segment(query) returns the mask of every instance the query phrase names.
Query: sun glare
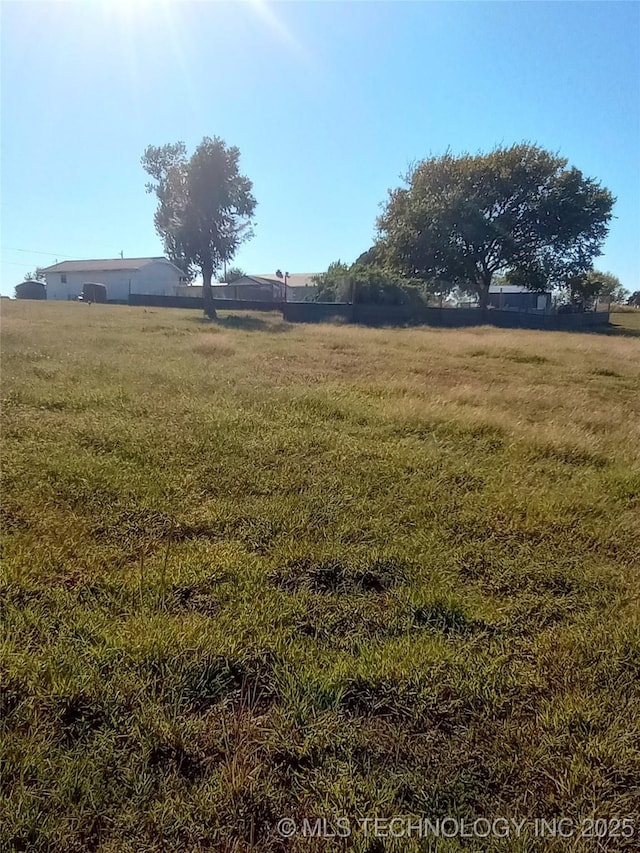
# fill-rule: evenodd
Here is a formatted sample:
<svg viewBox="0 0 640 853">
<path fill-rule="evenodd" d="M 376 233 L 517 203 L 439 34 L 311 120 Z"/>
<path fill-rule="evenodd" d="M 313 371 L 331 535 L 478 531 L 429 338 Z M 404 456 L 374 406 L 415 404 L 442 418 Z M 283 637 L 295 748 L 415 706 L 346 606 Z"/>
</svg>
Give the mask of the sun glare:
<svg viewBox="0 0 640 853">
<path fill-rule="evenodd" d="M 305 52 L 299 42 L 287 27 L 276 14 L 271 5 L 264 0 L 247 0 L 248 4 L 271 31 L 275 35 L 297 53 L 306 57 Z"/>
<path fill-rule="evenodd" d="M 133 23 L 137 21 L 148 21 L 150 16 L 168 18 L 172 18 L 172 12 L 182 7 L 196 8 L 205 5 L 216 10 L 222 18 L 229 10 L 243 6 L 251 10 L 256 17 L 261 21 L 278 41 L 301 59 L 309 61 L 309 54 L 277 13 L 272 4 L 266 0 L 213 0 L 209 3 L 200 3 L 196 0 L 84 0 L 88 4 L 101 7 L 106 15 Z"/>
</svg>

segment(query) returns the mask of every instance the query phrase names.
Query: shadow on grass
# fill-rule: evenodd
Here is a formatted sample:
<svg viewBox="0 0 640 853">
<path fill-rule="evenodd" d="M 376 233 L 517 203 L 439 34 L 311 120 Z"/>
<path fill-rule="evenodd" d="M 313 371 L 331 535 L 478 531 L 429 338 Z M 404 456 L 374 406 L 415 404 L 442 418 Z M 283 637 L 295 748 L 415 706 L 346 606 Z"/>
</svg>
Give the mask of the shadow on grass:
<svg viewBox="0 0 640 853">
<path fill-rule="evenodd" d="M 613 324 L 611 324 L 601 329 L 593 329 L 594 333 L 610 336 L 640 338 L 640 329 L 625 327 Z"/>
<path fill-rule="evenodd" d="M 220 327 L 236 330 L 253 331 L 263 331 L 275 333 L 289 331 L 291 327 L 291 325 L 281 320 L 272 319 L 268 320 L 249 314 L 232 314 L 223 317 L 219 316 L 215 319 L 211 320 L 204 316 L 189 318 L 192 322 L 200 324 L 214 324 Z"/>
<path fill-rule="evenodd" d="M 276 318 L 272 315 L 276 312 L 269 312 L 269 319 L 265 319 L 252 313 L 228 314 L 224 316 L 219 316 L 214 320 L 210 320 L 205 316 L 189 317 L 189 321 L 201 324 L 215 324 L 223 328 L 248 331 L 259 331 L 276 333 L 290 331 L 294 324 L 287 322 L 280 317 Z M 509 326 L 487 323 L 451 325 L 433 325 L 428 323 L 412 322 L 395 323 L 371 322 L 360 322 L 353 324 L 371 328 L 402 329 L 408 328 L 417 329 L 426 329 L 451 330 L 457 328 L 479 328 L 483 325 L 492 328 L 527 329 L 516 325 Z M 548 328 L 539 330 L 550 332 L 578 332 L 590 334 L 624 337 L 640 338 L 640 329 L 611 323 L 605 326 L 587 327 L 573 329 L 567 328 Z"/>
<path fill-rule="evenodd" d="M 260 331 L 281 332 L 290 330 L 290 325 L 283 322 L 281 318 L 276 321 L 272 320 L 268 320 L 252 315 L 240 315 L 232 314 L 225 317 L 218 317 L 217 323 L 225 328 L 252 331 Z"/>
</svg>

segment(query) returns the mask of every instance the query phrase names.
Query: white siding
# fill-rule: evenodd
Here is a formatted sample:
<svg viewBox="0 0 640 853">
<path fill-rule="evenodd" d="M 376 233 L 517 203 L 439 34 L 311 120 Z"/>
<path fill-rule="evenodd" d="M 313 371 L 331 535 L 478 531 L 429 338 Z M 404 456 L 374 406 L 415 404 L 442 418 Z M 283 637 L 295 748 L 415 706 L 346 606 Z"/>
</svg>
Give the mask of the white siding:
<svg viewBox="0 0 640 853">
<path fill-rule="evenodd" d="M 165 261 L 156 261 L 147 265 L 138 271 L 137 278 L 132 289 L 133 293 L 173 296 L 177 294 L 182 273 L 170 263 Z"/>
<path fill-rule="evenodd" d="M 90 282 L 104 284 L 107 290 L 107 300 L 127 301 L 129 293 L 129 284 L 131 280 L 131 290 L 134 291 L 134 282 L 138 272 L 134 270 L 129 271 L 117 270 L 118 271 L 90 272 L 46 273 L 47 299 L 61 300 L 76 299 L 81 295 L 84 284 Z M 66 276 L 66 284 L 61 280 Z"/>
<path fill-rule="evenodd" d="M 81 295 L 84 284 L 91 282 L 105 284 L 107 291 L 107 300 L 127 301 L 130 292 L 135 293 L 163 295 L 176 295 L 181 272 L 171 264 L 165 261 L 150 262 L 139 270 L 120 270 L 59 273 L 61 272 L 46 273 L 47 299 L 60 300 L 76 299 Z M 66 283 L 61 280 L 66 276 Z"/>
</svg>

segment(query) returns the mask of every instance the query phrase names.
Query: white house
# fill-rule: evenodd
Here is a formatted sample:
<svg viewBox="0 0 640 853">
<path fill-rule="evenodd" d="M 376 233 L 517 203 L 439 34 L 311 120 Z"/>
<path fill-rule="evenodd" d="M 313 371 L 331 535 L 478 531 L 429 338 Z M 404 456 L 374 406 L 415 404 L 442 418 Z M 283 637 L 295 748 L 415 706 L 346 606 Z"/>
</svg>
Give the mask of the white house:
<svg viewBox="0 0 640 853">
<path fill-rule="evenodd" d="M 81 296 L 84 283 L 98 283 L 106 286 L 108 301 L 127 302 L 130 293 L 172 296 L 178 294 L 181 283 L 185 281 L 184 273 L 170 261 L 163 257 L 153 258 L 128 258 L 93 260 L 69 260 L 44 268 L 48 300 L 74 300 Z"/>
</svg>

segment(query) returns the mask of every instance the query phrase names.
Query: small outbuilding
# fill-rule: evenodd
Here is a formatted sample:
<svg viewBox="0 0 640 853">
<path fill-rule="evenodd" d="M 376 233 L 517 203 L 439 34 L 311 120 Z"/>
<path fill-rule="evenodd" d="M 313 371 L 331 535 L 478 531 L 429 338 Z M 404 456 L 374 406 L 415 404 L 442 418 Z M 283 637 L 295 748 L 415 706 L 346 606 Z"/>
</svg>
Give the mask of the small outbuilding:
<svg viewBox="0 0 640 853">
<path fill-rule="evenodd" d="M 46 286 L 43 282 L 35 280 L 26 280 L 15 287 L 15 295 L 16 299 L 47 299 Z"/>
<path fill-rule="evenodd" d="M 81 299 L 84 302 L 107 303 L 107 289 L 105 284 L 88 282 L 83 284 Z"/>
<path fill-rule="evenodd" d="M 548 313 L 552 306 L 552 296 L 550 292 L 540 292 L 529 290 L 524 286 L 506 285 L 494 285 L 489 288 L 488 303 L 490 307 L 506 310 Z"/>
</svg>

